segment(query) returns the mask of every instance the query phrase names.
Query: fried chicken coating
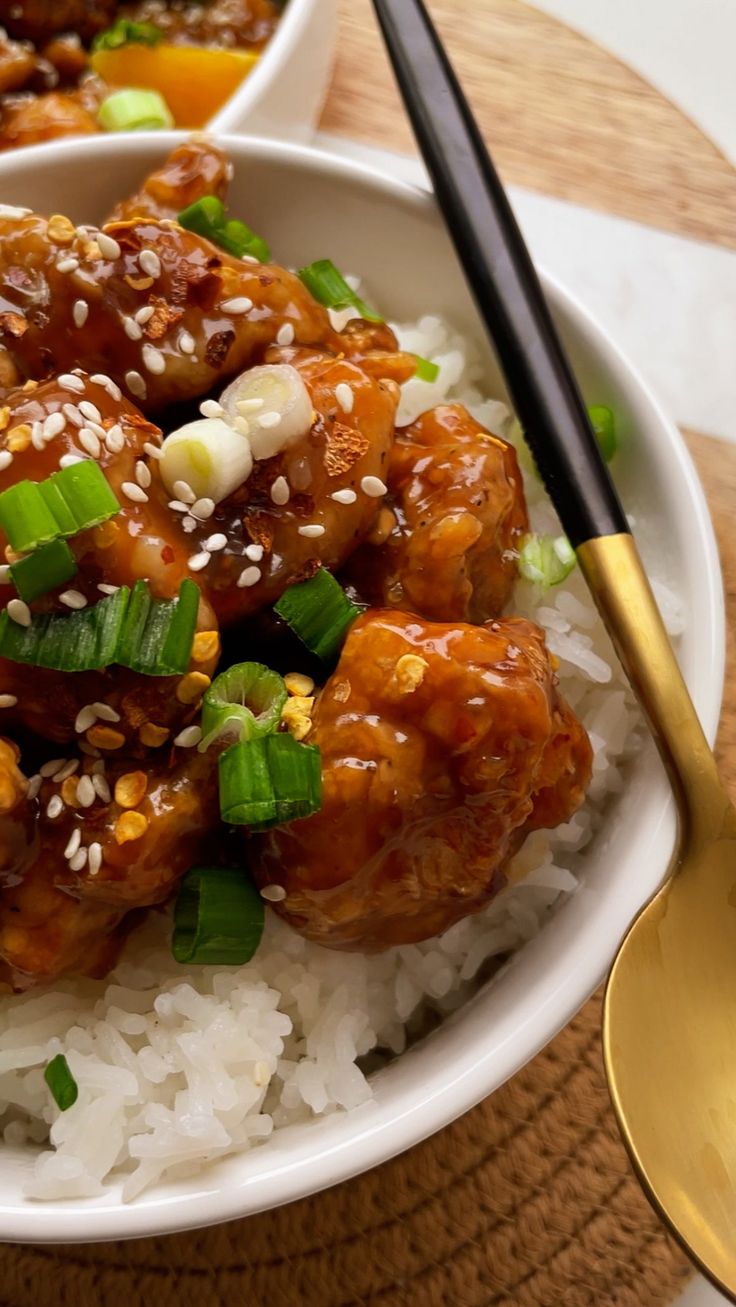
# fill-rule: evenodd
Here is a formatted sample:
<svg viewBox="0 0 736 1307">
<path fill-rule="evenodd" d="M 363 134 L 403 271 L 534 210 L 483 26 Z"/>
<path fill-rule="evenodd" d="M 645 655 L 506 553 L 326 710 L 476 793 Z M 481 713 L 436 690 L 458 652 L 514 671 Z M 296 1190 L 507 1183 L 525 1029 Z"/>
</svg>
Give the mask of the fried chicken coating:
<svg viewBox="0 0 736 1307">
<path fill-rule="evenodd" d="M 556 691 L 554 671 L 540 629 L 523 619 L 507 619 L 479 627 L 432 624 L 396 611 L 367 612 L 351 629 L 337 669 L 319 698 L 309 742 L 321 747 L 324 803 L 317 815 L 250 840 L 249 859 L 259 885 L 283 885 L 287 898 L 275 908 L 300 934 L 331 948 L 376 951 L 429 938 L 486 905 L 504 883 L 503 868 L 530 830 L 569 818 L 582 802 L 591 773 L 592 753 L 585 731 Z"/>
<path fill-rule="evenodd" d="M 346 577 L 369 603 L 413 611 L 433 621 L 481 622 L 500 613 L 510 598 L 516 575 L 516 550 L 529 527 L 521 474 L 513 447 L 484 428 L 458 403 L 435 408 L 398 435 L 389 462 L 387 478 L 394 518 L 381 542 L 363 546 L 352 559 Z"/>
<path fill-rule="evenodd" d="M 243 370 L 288 327 L 297 342 L 341 352 L 341 337 L 331 329 L 328 312 L 315 302 L 298 277 L 279 266 L 247 262 L 231 257 L 201 237 L 168 221 L 142 220 L 108 224 L 102 236 L 94 229 L 77 229 L 59 216 L 48 220 L 37 215 L 0 216 L 0 343 L 24 375 L 36 379 L 73 369 L 81 357 L 88 371 L 108 373 L 147 413 L 206 395 L 217 383 Z"/>
<path fill-rule="evenodd" d="M 12 813 L 0 814 L 0 983 L 19 989 L 66 974 L 102 975 L 112 966 L 125 934 L 136 919 L 134 909 L 164 902 L 181 876 L 200 855 L 219 820 L 216 773 L 211 759 L 196 752 L 176 751 L 143 773 L 122 759 L 104 766 L 82 757 L 72 775 L 68 764 L 57 777 L 44 780 L 36 797 L 22 797 Z M 25 829 L 26 838 L 19 842 L 16 831 Z"/>
<path fill-rule="evenodd" d="M 31 41 L 40 47 L 59 33 L 76 33 L 85 44 L 97 33 L 110 25 L 118 5 L 118 0 L 0 0 L 0 24 L 12 37 Z"/>
<path fill-rule="evenodd" d="M 36 96 L 18 98 L 16 102 L 3 106 L 0 112 L 0 151 L 38 144 L 61 137 L 91 134 L 100 130 L 96 116 L 101 98 L 100 85 L 95 79 L 91 79 L 74 91 L 52 91 Z"/>
<path fill-rule="evenodd" d="M 156 219 L 167 218 L 176 219 L 180 212 L 205 196 L 213 195 L 222 200 L 226 194 L 231 168 L 223 151 L 213 142 L 204 138 L 191 137 L 175 148 L 161 167 L 148 176 L 138 192 L 115 207 L 108 221 L 117 222 L 146 217 Z"/>
<path fill-rule="evenodd" d="M 278 23 L 281 10 L 275 0 L 210 0 L 205 5 L 197 0 L 139 0 L 124 7 L 123 14 L 135 20 L 152 22 L 163 31 L 165 40 L 172 43 L 228 47 L 249 47 L 262 48 L 270 38 Z"/>
</svg>

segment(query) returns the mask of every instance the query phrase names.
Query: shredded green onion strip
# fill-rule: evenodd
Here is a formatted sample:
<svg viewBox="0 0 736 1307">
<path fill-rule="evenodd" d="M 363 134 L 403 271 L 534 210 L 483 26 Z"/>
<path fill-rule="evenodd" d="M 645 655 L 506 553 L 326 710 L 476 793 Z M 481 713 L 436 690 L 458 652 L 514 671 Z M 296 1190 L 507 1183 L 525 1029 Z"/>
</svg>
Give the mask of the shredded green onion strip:
<svg viewBox="0 0 736 1307">
<path fill-rule="evenodd" d="M 576 555 L 566 536 L 554 537 L 533 533 L 526 536 L 519 553 L 518 570 L 524 578 L 545 588 L 560 584 L 572 571 L 576 564 Z"/>
<path fill-rule="evenodd" d="M 416 356 L 417 367 L 416 365 L 415 379 L 430 383 L 434 383 L 438 379 L 440 372 L 439 365 L 421 356 Z"/>
<path fill-rule="evenodd" d="M 609 407 L 602 405 L 594 405 L 587 410 L 601 452 L 606 462 L 610 462 L 618 450 L 618 439 L 616 429 L 615 415 Z"/>
<path fill-rule="evenodd" d="M 78 1098 L 78 1086 L 69 1068 L 66 1057 L 62 1054 L 57 1054 L 47 1065 L 44 1071 L 44 1079 L 51 1092 L 57 1107 L 63 1112 L 72 1107 Z"/>
<path fill-rule="evenodd" d="M 231 966 L 244 964 L 254 955 L 260 943 L 265 923 L 264 903 L 254 885 L 243 871 L 223 867 L 203 868 L 191 868 L 182 880 L 174 908 L 173 957 L 182 964 Z"/>
<path fill-rule="evenodd" d="M 189 664 L 199 602 L 199 589 L 193 581 L 184 579 L 177 600 L 152 600 L 145 582 L 137 582 L 132 595 L 128 587 L 122 587 L 93 606 L 68 613 L 33 614 L 29 626 L 23 626 L 12 620 L 6 610 L 0 613 L 0 655 L 16 662 L 68 672 L 97 670 L 117 663 L 149 676 L 166 676 L 184 673 Z"/>
<path fill-rule="evenodd" d="M 385 320 L 373 310 L 352 290 L 343 276 L 331 260 L 323 259 L 301 269 L 297 274 L 317 302 L 328 308 L 336 310 L 354 308 L 364 320 L 379 323 Z"/>
<path fill-rule="evenodd" d="M 250 662 L 234 665 L 217 677 L 205 693 L 201 719 L 203 738 L 199 747 L 204 752 L 215 740 L 225 738 L 242 742 L 267 735 L 277 730 L 288 695 L 283 677 L 262 664 Z"/>
<path fill-rule="evenodd" d="M 93 41 L 91 47 L 93 51 L 116 49 L 132 43 L 143 44 L 152 47 L 160 43 L 164 35 L 162 29 L 150 22 L 142 22 L 119 18 L 111 27 L 98 34 Z"/>
<path fill-rule="evenodd" d="M 275 606 L 275 611 L 292 629 L 305 646 L 325 662 L 334 657 L 341 647 L 349 628 L 361 613 L 361 609 L 351 602 L 335 578 L 322 567 L 313 577 L 306 581 L 289 586 Z"/>
<path fill-rule="evenodd" d="M 296 742 L 289 734 L 274 734 L 231 746 L 219 759 L 219 783 L 221 816 L 227 824 L 249 826 L 252 831 L 265 830 L 309 815 L 319 810 L 321 803 L 321 762 L 319 748 Z"/>
<path fill-rule="evenodd" d="M 256 258 L 261 262 L 267 262 L 270 257 L 270 250 L 266 241 L 255 233 L 243 222 L 233 219 L 228 219 L 225 207 L 220 198 L 210 195 L 201 198 L 182 211 L 178 217 L 179 224 L 186 229 L 193 231 L 209 240 L 237 258 L 248 256 Z"/>
<path fill-rule="evenodd" d="M 134 131 L 164 129 L 174 127 L 174 118 L 164 97 L 157 91 L 151 89 L 133 88 L 124 88 L 111 93 L 102 101 L 97 114 L 98 123 L 106 131 Z"/>
<path fill-rule="evenodd" d="M 57 537 L 68 537 L 106 521 L 120 511 L 120 505 L 98 464 L 91 460 L 85 460 L 59 471 L 40 483 L 25 480 L 14 484 L 0 494 L 0 524 L 13 550 L 25 554 Z"/>
<path fill-rule="evenodd" d="M 57 538 L 42 546 L 26 557 L 10 565 L 10 575 L 20 598 L 29 603 L 61 585 L 65 584 L 73 578 L 77 570 L 76 560 L 66 541 Z"/>
</svg>

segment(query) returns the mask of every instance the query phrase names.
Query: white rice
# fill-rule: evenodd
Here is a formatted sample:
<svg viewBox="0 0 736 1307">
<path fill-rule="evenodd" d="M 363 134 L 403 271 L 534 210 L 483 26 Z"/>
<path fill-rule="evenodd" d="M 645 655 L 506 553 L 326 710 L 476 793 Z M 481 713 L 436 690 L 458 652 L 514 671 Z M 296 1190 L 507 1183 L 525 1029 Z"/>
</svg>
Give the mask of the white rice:
<svg viewBox="0 0 736 1307">
<path fill-rule="evenodd" d="M 246 1150 L 278 1129 L 316 1115 L 356 1107 L 372 1096 L 364 1061 L 369 1053 L 398 1054 L 433 1013 L 445 1013 L 461 1005 L 490 959 L 514 951 L 538 932 L 552 909 L 574 891 L 584 871 L 584 852 L 610 795 L 622 788 L 626 761 L 642 740 L 639 716 L 580 576 L 574 572 L 564 586 L 545 593 L 520 580 L 511 609 L 541 623 L 560 662 L 560 687 L 590 732 L 595 754 L 593 781 L 585 808 L 557 831 L 533 833 L 513 862 L 510 884 L 484 912 L 456 924 L 442 937 L 372 957 L 331 952 L 304 941 L 269 912 L 263 944 L 250 964 L 232 969 L 177 966 L 170 955 L 168 914 L 152 913 L 130 941 L 120 963 L 106 981 L 66 981 L 0 1002 L 0 1126 L 7 1146 L 35 1146 L 38 1154 L 26 1193 L 37 1200 L 98 1195 L 111 1180 L 121 1180 L 127 1201 L 163 1176 L 181 1177 L 224 1155 Z M 482 369 L 472 358 L 467 343 L 433 316 L 398 331 L 402 345 L 440 364 L 436 383 L 413 381 L 405 385 L 400 417 L 403 424 L 445 398 L 461 400 L 490 430 L 507 432 L 509 411 L 481 393 Z M 80 1091 L 75 1106 L 59 1113 L 42 1078 L 45 1065 L 63 1051 Z M 526 488 L 534 529 L 557 534 L 560 526 L 536 479 L 527 476 Z M 671 631 L 682 631 L 682 608 L 670 590 L 658 583 L 657 596 Z"/>
</svg>

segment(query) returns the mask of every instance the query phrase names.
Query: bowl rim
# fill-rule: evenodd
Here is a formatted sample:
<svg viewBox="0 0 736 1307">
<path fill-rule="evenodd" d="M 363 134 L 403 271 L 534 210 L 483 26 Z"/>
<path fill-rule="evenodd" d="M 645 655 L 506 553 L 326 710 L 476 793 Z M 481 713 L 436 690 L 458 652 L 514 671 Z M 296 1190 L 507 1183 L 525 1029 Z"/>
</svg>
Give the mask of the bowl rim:
<svg viewBox="0 0 736 1307">
<path fill-rule="evenodd" d="M 154 1191 L 125 1206 L 117 1196 L 21 1206 L 4 1201 L 0 1191 L 0 1240 L 32 1242 L 76 1242 L 128 1238 L 168 1233 L 244 1217 L 315 1193 L 379 1165 L 451 1123 L 530 1061 L 578 1011 L 600 982 L 612 958 L 593 949 L 581 950 L 573 965 L 554 967 L 541 1004 L 532 1009 L 530 993 L 520 1007 L 514 1035 L 493 1050 L 492 1086 L 487 1072 L 492 1053 L 480 1049 L 459 1058 L 451 1076 L 437 1072 L 411 1091 L 396 1095 L 403 1101 L 389 1114 L 371 1105 L 309 1124 L 315 1146 L 289 1157 L 287 1130 L 278 1134 L 259 1173 L 220 1184 L 205 1173 L 193 1178 L 185 1195 Z M 554 278 L 541 274 L 553 306 L 579 332 L 606 368 L 617 372 L 634 399 L 648 410 L 650 428 L 658 430 L 692 514 L 687 536 L 706 564 L 702 581 L 707 622 L 699 630 L 703 666 L 699 710 L 709 741 L 716 736 L 725 671 L 725 613 L 719 556 L 703 490 L 681 434 L 664 413 L 639 373 L 589 311 Z M 249 158 L 272 162 L 379 191 L 398 205 L 437 222 L 437 206 L 431 193 L 372 167 L 310 147 L 254 137 L 218 137 L 236 166 Z M 78 155 L 101 153 L 110 162 L 110 138 L 88 137 L 9 153 L 0 163 L 0 175 L 43 165 L 42 151 Z M 151 137 L 120 136 L 111 143 L 115 154 L 148 156 L 184 140 L 187 133 L 164 133 Z M 674 807 L 664 777 L 653 798 L 652 835 L 663 830 L 674 838 Z M 633 885 L 617 907 L 607 940 L 620 938 L 644 901 Z M 329 1138 L 349 1122 L 338 1141 Z M 319 1147 L 320 1135 L 327 1135 L 327 1147 Z"/>
</svg>

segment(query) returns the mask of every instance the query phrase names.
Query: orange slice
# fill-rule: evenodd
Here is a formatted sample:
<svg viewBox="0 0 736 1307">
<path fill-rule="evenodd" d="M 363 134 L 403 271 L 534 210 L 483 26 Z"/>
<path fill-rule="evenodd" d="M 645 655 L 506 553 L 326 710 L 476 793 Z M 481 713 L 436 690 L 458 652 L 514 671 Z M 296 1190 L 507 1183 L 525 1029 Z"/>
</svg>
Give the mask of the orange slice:
<svg viewBox="0 0 736 1307">
<path fill-rule="evenodd" d="M 112 88 L 144 88 L 157 90 L 166 101 L 178 127 L 203 128 L 234 92 L 258 61 L 258 53 L 245 50 L 225 50 L 161 44 L 152 48 L 141 44 L 132 43 L 112 50 L 97 50 L 91 57 L 92 69 Z"/>
</svg>

